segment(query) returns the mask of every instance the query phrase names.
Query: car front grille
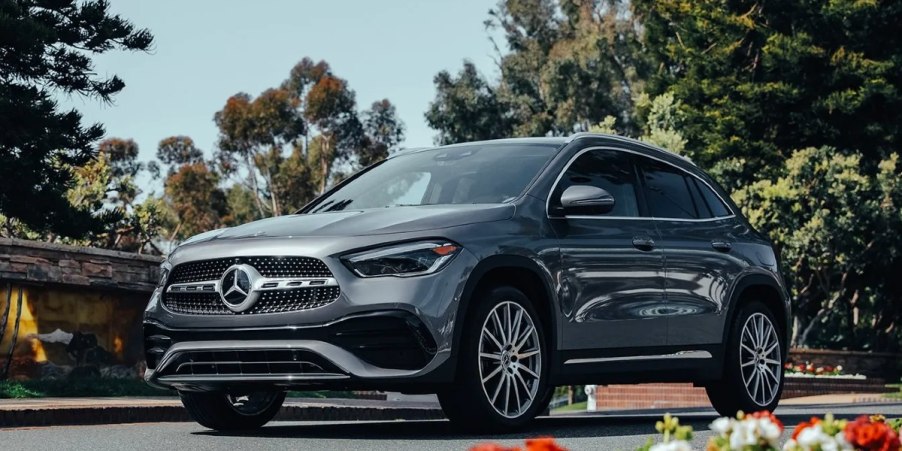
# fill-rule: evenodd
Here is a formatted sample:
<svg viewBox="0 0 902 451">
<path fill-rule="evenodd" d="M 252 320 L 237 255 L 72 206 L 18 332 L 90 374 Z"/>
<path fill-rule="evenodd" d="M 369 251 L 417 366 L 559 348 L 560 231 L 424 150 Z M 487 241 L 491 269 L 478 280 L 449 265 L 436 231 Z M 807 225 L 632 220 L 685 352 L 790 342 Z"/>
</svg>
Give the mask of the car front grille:
<svg viewBox="0 0 902 451">
<path fill-rule="evenodd" d="M 173 284 L 219 280 L 230 266 L 243 263 L 252 266 L 264 277 L 270 278 L 283 277 L 331 277 L 332 273 L 324 263 L 316 258 L 291 256 L 273 257 L 242 257 L 205 260 L 180 264 L 173 268 L 168 283 Z"/>
<path fill-rule="evenodd" d="M 208 292 L 166 293 L 164 297 L 164 305 L 171 311 L 176 313 L 198 315 L 236 315 L 278 313 L 300 311 L 325 306 L 335 301 L 340 295 L 340 287 L 313 287 L 307 288 L 268 291 L 261 293 L 259 300 L 248 310 L 241 312 L 235 312 L 225 306 L 218 293 Z"/>
<path fill-rule="evenodd" d="M 242 312 L 235 312 L 226 306 L 218 292 L 202 290 L 182 291 L 168 291 L 168 285 L 220 280 L 228 268 L 237 264 L 251 265 L 262 276 L 268 278 L 331 278 L 332 274 L 328 267 L 317 258 L 288 256 L 285 257 L 245 257 L 213 259 L 183 263 L 174 267 L 167 281 L 167 288 L 162 297 L 162 303 L 169 310 L 175 313 L 194 315 L 237 315 L 279 313 L 301 311 L 324 306 L 337 300 L 341 292 L 339 286 L 309 286 L 261 291 L 258 299 L 251 308 Z"/>
</svg>

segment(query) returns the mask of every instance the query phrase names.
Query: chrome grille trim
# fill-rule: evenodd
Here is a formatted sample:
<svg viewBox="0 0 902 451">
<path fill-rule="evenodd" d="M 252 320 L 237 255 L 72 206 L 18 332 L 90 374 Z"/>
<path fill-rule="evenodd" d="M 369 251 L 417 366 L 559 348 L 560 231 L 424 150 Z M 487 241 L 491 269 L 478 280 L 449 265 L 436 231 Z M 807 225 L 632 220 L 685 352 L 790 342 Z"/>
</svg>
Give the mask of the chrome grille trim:
<svg viewBox="0 0 902 451">
<path fill-rule="evenodd" d="M 256 280 L 251 289 L 255 291 L 261 291 L 304 288 L 313 287 L 319 287 L 338 286 L 337 281 L 333 277 L 323 278 L 266 278 L 265 277 Z M 166 291 L 170 293 L 175 292 L 185 292 L 208 291 L 221 292 L 220 288 L 220 280 L 209 280 L 196 282 L 176 283 L 169 285 Z"/>
</svg>

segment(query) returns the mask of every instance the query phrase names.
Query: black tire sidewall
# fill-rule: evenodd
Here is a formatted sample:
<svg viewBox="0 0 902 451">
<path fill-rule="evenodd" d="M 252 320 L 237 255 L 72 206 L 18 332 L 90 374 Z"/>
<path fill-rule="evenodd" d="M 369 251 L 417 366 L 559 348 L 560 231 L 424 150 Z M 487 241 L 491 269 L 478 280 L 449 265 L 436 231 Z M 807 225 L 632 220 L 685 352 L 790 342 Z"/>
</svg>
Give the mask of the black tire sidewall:
<svg viewBox="0 0 902 451">
<path fill-rule="evenodd" d="M 464 336 L 461 341 L 461 351 L 459 355 L 457 377 L 456 383 L 440 395 L 440 400 L 448 416 L 456 423 L 461 424 L 472 430 L 486 431 L 491 430 L 509 430 L 521 427 L 527 424 L 547 406 L 543 403 L 548 397 L 549 344 L 544 326 L 533 304 L 523 292 L 510 286 L 496 286 L 484 291 L 475 299 L 476 304 L 463 329 Z M 542 348 L 539 386 L 532 404 L 520 417 L 508 418 L 496 412 L 483 391 L 478 363 L 479 342 L 483 325 L 493 308 L 505 301 L 517 303 L 528 313 L 537 331 Z"/>
<path fill-rule="evenodd" d="M 237 412 L 229 402 L 224 392 L 180 392 L 179 394 L 183 404 L 188 412 L 190 417 L 203 426 L 212 429 L 223 432 L 252 430 L 263 426 L 274 418 L 283 404 L 286 394 L 285 392 L 279 393 L 265 409 L 255 414 L 244 414 Z"/>
<path fill-rule="evenodd" d="M 729 334 L 729 338 L 724 355 L 724 376 L 722 381 L 715 387 L 712 402 L 721 414 L 732 416 L 739 410 L 749 413 L 762 410 L 773 411 L 779 403 L 785 383 L 784 369 L 782 364 L 786 359 L 787 347 L 785 341 L 785 336 L 771 311 L 762 302 L 752 301 L 742 305 L 733 322 Z M 757 313 L 764 314 L 775 328 L 781 354 L 780 377 L 780 383 L 773 401 L 766 406 L 762 406 L 755 402 L 749 394 L 745 385 L 741 371 L 740 352 L 740 341 L 743 328 L 748 318 Z M 714 397 L 720 398 L 715 401 Z"/>
</svg>

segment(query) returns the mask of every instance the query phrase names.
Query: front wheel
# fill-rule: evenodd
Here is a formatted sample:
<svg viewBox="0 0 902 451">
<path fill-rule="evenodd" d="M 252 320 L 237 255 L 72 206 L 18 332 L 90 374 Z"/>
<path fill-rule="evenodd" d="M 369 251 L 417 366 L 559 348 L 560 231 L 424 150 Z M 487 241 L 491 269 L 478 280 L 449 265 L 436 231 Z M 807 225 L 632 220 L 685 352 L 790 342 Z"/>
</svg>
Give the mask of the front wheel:
<svg viewBox="0 0 902 451">
<path fill-rule="evenodd" d="M 725 354 L 725 364 L 723 378 L 707 387 L 707 392 L 712 405 L 719 414 L 733 417 L 738 411 L 751 412 L 764 410 L 772 411 L 776 408 L 783 390 L 784 380 L 783 353 L 785 348 L 782 344 L 774 316 L 766 306 L 759 302 L 751 302 L 741 306 L 730 331 Z"/>
<path fill-rule="evenodd" d="M 473 315 L 465 326 L 459 358 L 458 377 L 454 385 L 439 393 L 439 401 L 450 421 L 471 430 L 509 430 L 526 424 L 547 406 L 548 394 L 547 382 L 548 360 L 543 327 L 530 300 L 520 291 L 512 287 L 502 286 L 489 290 L 479 297 Z"/>
<path fill-rule="evenodd" d="M 226 432 L 257 429 L 270 421 L 276 414 L 284 401 L 286 393 L 281 391 L 264 391 L 235 394 L 215 392 L 179 392 L 180 398 L 190 417 L 201 425 L 214 430 Z"/>
</svg>

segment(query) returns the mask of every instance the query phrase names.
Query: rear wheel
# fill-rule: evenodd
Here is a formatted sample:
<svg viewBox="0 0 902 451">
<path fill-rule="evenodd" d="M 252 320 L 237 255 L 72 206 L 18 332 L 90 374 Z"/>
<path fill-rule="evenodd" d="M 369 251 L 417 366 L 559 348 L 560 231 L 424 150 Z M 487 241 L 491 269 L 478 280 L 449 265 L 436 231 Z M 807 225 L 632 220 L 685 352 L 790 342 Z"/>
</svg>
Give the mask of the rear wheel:
<svg viewBox="0 0 902 451">
<path fill-rule="evenodd" d="M 267 391 L 262 392 L 234 393 L 208 392 L 179 392 L 182 402 L 192 419 L 205 427 L 220 431 L 236 431 L 256 429 L 267 423 L 275 416 L 285 399 L 285 392 Z"/>
<path fill-rule="evenodd" d="M 764 304 L 754 301 L 742 306 L 731 328 L 725 354 L 725 363 L 723 379 L 707 387 L 707 392 L 713 406 L 722 416 L 734 416 L 738 411 L 751 412 L 765 410 L 772 411 L 776 408 L 782 393 L 784 381 L 783 353 L 785 349 L 774 316 Z"/>
<path fill-rule="evenodd" d="M 546 407 L 548 399 L 547 376 L 548 361 L 544 332 L 533 305 L 521 291 L 509 286 L 502 286 L 487 291 L 479 298 L 473 315 L 465 326 L 459 358 L 458 376 L 454 385 L 438 394 L 443 409 L 451 421 L 470 430 L 505 430 L 525 425 Z"/>
</svg>

